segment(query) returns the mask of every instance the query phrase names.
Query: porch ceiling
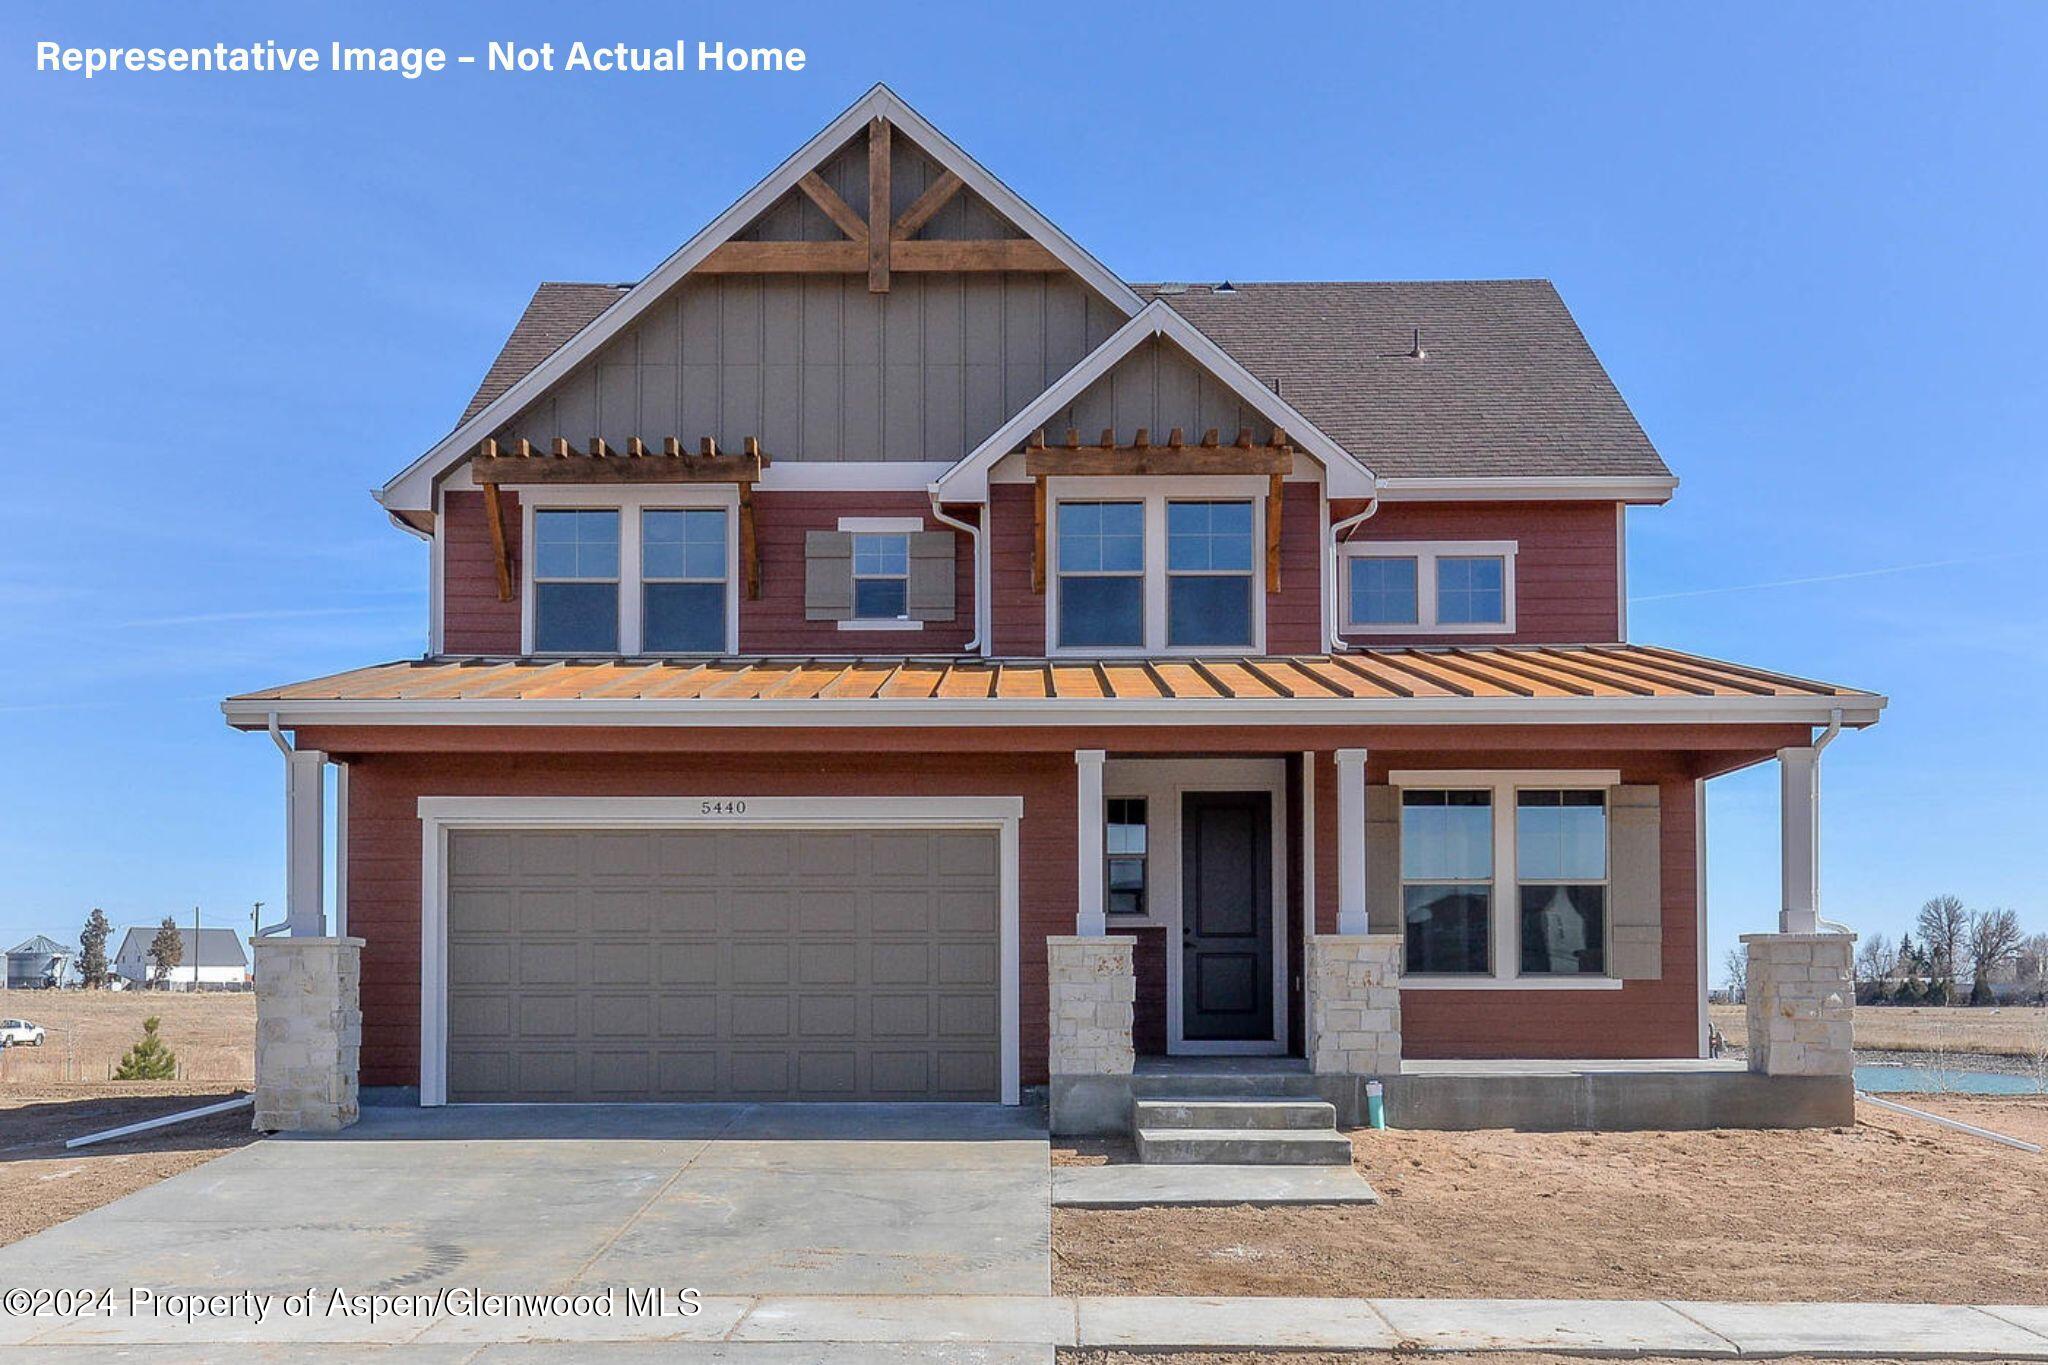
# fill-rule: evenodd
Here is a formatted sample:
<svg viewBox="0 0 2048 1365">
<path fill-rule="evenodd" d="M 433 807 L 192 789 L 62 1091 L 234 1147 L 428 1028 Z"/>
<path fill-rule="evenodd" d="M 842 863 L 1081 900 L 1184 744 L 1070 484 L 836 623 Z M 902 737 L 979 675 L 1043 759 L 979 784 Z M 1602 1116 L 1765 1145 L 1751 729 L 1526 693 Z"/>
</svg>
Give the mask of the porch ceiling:
<svg viewBox="0 0 2048 1365">
<path fill-rule="evenodd" d="M 1446 723 L 1460 720 L 1618 722 L 1631 719 L 1826 722 L 1838 708 L 1846 725 L 1873 724 L 1886 699 L 1875 694 L 1645 645 L 1378 648 L 1335 655 L 1240 658 L 1165 657 L 1093 660 L 938 658 L 537 659 L 521 658 L 398 661 L 230 698 L 223 709 L 234 726 L 336 722 L 451 723 L 1006 724 L 1112 722 Z"/>
</svg>

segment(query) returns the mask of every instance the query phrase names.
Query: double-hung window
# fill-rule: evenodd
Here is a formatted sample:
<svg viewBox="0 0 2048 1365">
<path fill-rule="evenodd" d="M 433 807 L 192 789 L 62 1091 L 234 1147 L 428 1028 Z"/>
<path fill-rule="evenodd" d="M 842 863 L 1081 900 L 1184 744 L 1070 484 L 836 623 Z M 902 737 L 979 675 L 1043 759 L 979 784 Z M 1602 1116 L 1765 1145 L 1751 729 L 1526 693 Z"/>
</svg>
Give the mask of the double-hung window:
<svg viewBox="0 0 2048 1365">
<path fill-rule="evenodd" d="M 1062 648 L 1085 647 L 1141 648 L 1146 644 L 1145 582 L 1146 572 L 1145 504 L 1141 501 L 1062 501 L 1058 506 L 1058 601 L 1059 643 Z"/>
<path fill-rule="evenodd" d="M 852 537 L 854 619 L 858 621 L 896 621 L 908 618 L 909 535 L 902 532 L 857 532 Z"/>
<path fill-rule="evenodd" d="M 1525 975 L 1577 974 L 1602 975 L 1606 970 L 1605 940 L 1608 857 L 1606 794 L 1600 790 L 1523 789 L 1516 792 L 1515 831 L 1520 924 L 1520 970 Z"/>
<path fill-rule="evenodd" d="M 542 509 L 534 513 L 534 596 L 533 649 L 550 653 L 614 653 L 619 649 L 620 595 L 620 514 L 618 510 Z"/>
<path fill-rule="evenodd" d="M 642 651 L 648 653 L 720 652 L 727 641 L 728 516 L 723 508 L 648 508 L 641 511 Z"/>
<path fill-rule="evenodd" d="M 1403 791 L 1401 830 L 1402 925 L 1405 973 L 1422 975 L 1489 974 L 1493 971 L 1492 939 L 1494 860 L 1494 793 L 1490 790 L 1410 790 Z"/>
<path fill-rule="evenodd" d="M 1264 489 L 1251 496 L 1246 479 L 1189 479 L 1191 496 L 1177 498 L 1131 478 L 1076 478 L 1055 482 L 1050 532 L 1053 558 L 1048 651 L 1198 652 L 1208 650 L 1256 651 L 1261 647 L 1264 609 L 1261 505 Z M 1121 485 L 1104 491 L 1117 496 L 1091 497 L 1095 483 Z"/>
<path fill-rule="evenodd" d="M 1147 913 L 1147 802 L 1145 798 L 1108 798 L 1105 803 L 1106 911 L 1109 915 L 1142 916 Z"/>
<path fill-rule="evenodd" d="M 1361 633 L 1504 633 L 1514 630 L 1514 584 L 1515 542 L 1360 542 L 1345 546 L 1344 629 Z"/>
</svg>

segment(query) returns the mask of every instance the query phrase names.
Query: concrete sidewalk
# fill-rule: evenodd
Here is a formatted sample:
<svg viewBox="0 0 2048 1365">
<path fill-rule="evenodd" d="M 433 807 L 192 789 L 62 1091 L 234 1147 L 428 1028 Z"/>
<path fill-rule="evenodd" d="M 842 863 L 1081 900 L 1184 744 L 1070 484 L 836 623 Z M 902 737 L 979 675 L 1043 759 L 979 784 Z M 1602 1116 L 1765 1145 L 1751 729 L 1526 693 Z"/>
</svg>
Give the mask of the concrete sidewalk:
<svg viewBox="0 0 2048 1365">
<path fill-rule="evenodd" d="M 150 1346 L 149 1359 L 166 1364 L 217 1358 L 231 1344 L 239 1358 L 310 1363 L 374 1358 L 398 1365 L 524 1359 L 531 1348 L 549 1345 L 549 1361 L 679 1360 L 777 1363 L 796 1361 L 982 1361 L 992 1365 L 1041 1365 L 1062 1345 L 1147 1350 L 1561 1351 L 1592 1357 L 1667 1355 L 1755 1359 L 1786 1355 L 2048 1362 L 2048 1307 L 1640 1301 L 1105 1297 L 1071 1298 L 1020 1295 L 706 1297 L 695 1316 L 483 1317 L 448 1312 L 370 1319 L 328 1314 L 289 1316 L 278 1306 L 259 1324 L 249 1314 L 188 1323 L 174 1317 L 32 1318 L 0 1316 L 0 1365 L 26 1360 L 115 1358 L 125 1347 Z"/>
</svg>

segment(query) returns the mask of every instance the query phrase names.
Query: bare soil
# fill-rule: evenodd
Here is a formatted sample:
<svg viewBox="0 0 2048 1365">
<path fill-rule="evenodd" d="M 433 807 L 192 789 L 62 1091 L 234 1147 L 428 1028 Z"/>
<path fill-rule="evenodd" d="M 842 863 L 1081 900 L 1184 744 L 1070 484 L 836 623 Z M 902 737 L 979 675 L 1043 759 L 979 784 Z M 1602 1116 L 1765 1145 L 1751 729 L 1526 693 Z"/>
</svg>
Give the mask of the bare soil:
<svg viewBox="0 0 2048 1365">
<path fill-rule="evenodd" d="M 1379 1297 L 1686 1298 L 2040 1303 L 2048 1300 L 2047 1160 L 1863 1105 L 1855 1127 L 1831 1130 L 1580 1133 L 1366 1131 L 1353 1134 L 1356 1165 L 1386 1201 L 1376 1207 L 1054 1210 L 1054 1291 L 1065 1294 L 1284 1295 Z M 2048 1101 L 1939 1098 L 1925 1106 L 2017 1137 L 2048 1129 Z M 1118 1144 L 1094 1144 L 1055 1155 L 1063 1164 L 1120 1159 Z"/>
<path fill-rule="evenodd" d="M 2048 1057 L 2048 1008 L 2027 1006 L 1963 1007 L 1858 1006 L 1854 1012 L 1854 1045 L 1861 1051 L 1980 1053 L 2027 1059 Z M 1735 1047 L 1746 1046 L 1745 1008 L 1740 1005 L 1710 1005 L 1711 1019 Z"/>
<path fill-rule="evenodd" d="M 255 1000 L 253 992 L 197 992 L 56 990 L 0 994 L 0 1016 L 25 1018 L 48 1031 L 44 1046 L 0 1048 L 0 1097 L 19 1085 L 108 1082 L 123 1053 L 142 1037 L 142 1021 L 153 1015 L 160 1018 L 159 1034 L 177 1057 L 181 1082 L 252 1085 Z"/>
<path fill-rule="evenodd" d="M 67 1152 L 64 1140 L 152 1117 L 197 1107 L 238 1094 L 234 1088 L 163 1082 L 102 1082 L 82 1085 L 13 1085 L 0 1089 L 0 1245 L 16 1241 L 198 1165 L 254 1140 L 249 1110 L 233 1111 L 131 1138 Z"/>
</svg>

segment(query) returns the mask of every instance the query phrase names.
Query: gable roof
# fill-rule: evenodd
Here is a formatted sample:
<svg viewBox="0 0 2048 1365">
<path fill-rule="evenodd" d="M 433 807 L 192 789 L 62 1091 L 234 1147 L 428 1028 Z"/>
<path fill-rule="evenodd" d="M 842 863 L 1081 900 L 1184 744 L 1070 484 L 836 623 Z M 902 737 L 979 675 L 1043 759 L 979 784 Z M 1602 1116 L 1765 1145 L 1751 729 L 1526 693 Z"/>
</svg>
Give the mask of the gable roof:
<svg viewBox="0 0 2048 1365">
<path fill-rule="evenodd" d="M 1066 406 L 1145 341 L 1155 336 L 1169 338 L 1246 402 L 1287 431 L 1290 438 L 1325 465 L 1327 486 L 1334 497 L 1367 497 L 1373 493 L 1374 474 L 1350 452 L 1326 435 L 1309 419 L 1161 299 L 1154 299 L 1126 324 L 948 470 L 932 486 L 939 499 L 979 502 L 987 498 L 988 470 L 1060 409 Z"/>
<path fill-rule="evenodd" d="M 185 951 L 178 967 L 245 967 L 247 959 L 238 932 L 225 928 L 201 928 L 196 964 L 192 946 L 192 929 L 180 925 L 179 933 Z M 159 926 L 133 926 L 126 930 L 115 956 L 116 961 L 137 961 L 145 958 Z"/>
<path fill-rule="evenodd" d="M 538 288 L 463 412 L 460 422 L 465 423 L 560 348 L 630 291 L 631 285 L 614 285 L 544 282 Z"/>
<path fill-rule="evenodd" d="M 1602 478 L 1668 480 L 1672 477 L 1551 283 L 1545 280 L 1240 284 L 1221 294 L 1212 285 L 1136 286 L 1142 294 L 1163 299 L 1266 383 L 1278 382 L 1285 398 L 1392 486 L 1405 478 Z M 1425 359 L 1410 356 L 1417 328 Z"/>
<path fill-rule="evenodd" d="M 1091 287 L 1129 315 L 1138 312 L 1144 302 L 1131 288 L 938 130 L 885 85 L 875 86 L 679 249 L 542 360 L 468 414 L 454 429 L 375 494 L 386 510 L 424 510 L 431 505 L 431 482 L 488 434 L 656 302 L 710 254 L 792 190 L 803 175 L 834 154 L 873 118 L 884 118 L 934 161 L 959 176 L 964 184 Z"/>
</svg>

